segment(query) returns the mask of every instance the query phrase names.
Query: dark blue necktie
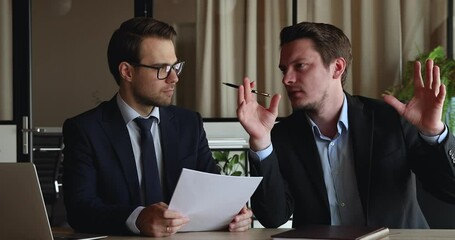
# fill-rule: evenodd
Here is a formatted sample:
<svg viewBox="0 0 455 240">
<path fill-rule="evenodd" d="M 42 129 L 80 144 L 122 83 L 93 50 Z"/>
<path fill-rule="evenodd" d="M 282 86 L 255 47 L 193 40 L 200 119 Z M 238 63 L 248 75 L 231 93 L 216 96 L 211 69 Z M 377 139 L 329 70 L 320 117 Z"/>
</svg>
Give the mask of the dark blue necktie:
<svg viewBox="0 0 455 240">
<path fill-rule="evenodd" d="M 142 172 L 142 187 L 144 194 L 145 206 L 163 201 L 162 192 L 160 181 L 158 168 L 153 139 L 150 129 L 152 124 L 154 120 L 154 117 L 150 117 L 149 119 L 138 118 L 134 119 L 140 129 L 141 141 L 141 150 Z"/>
</svg>

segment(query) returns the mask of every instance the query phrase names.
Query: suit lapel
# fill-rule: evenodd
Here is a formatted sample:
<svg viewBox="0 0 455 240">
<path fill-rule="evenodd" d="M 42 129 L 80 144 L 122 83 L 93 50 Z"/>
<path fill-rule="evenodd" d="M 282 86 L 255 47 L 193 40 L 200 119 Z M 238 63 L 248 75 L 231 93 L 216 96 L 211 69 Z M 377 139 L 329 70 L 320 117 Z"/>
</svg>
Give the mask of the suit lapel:
<svg viewBox="0 0 455 240">
<path fill-rule="evenodd" d="M 179 137 L 179 133 L 180 131 L 179 126 L 176 121 L 175 114 L 169 108 L 161 107 L 160 110 L 160 132 L 163 161 L 164 168 L 163 185 L 163 189 L 165 202 L 170 202 L 170 199 L 173 193 L 171 189 L 175 189 L 179 176 L 181 172 L 181 164 L 178 159 L 178 155 Z"/>
<path fill-rule="evenodd" d="M 326 207 L 328 214 L 329 212 L 329 205 L 327 193 L 325 184 L 323 176 L 323 171 L 320 158 L 314 138 L 313 133 L 311 126 L 306 117 L 303 110 L 295 113 L 298 114 L 294 120 L 293 126 L 296 127 L 292 129 L 296 129 L 294 136 L 294 140 L 292 142 L 296 143 L 301 147 L 297 147 L 299 154 L 299 160 L 303 165 L 306 170 L 306 173 L 314 186 L 316 187 L 317 193 L 319 197 Z M 311 141 L 307 141 L 302 139 L 311 139 Z"/>
<path fill-rule="evenodd" d="M 318 149 L 316 145 L 316 141 L 314 139 L 313 131 L 309 122 L 307 118 L 303 114 L 302 121 L 305 123 L 299 125 L 303 127 L 303 139 L 311 139 L 311 141 L 308 145 L 304 144 L 301 146 L 308 146 L 308 149 L 302 149 L 300 154 L 304 160 L 303 163 L 305 165 L 305 169 L 309 169 L 308 174 L 316 187 L 319 197 L 326 207 L 328 212 L 330 211 L 329 206 L 329 200 L 327 194 L 327 190 L 325 186 L 324 175 L 322 168 L 321 158 L 319 155 Z"/>
<path fill-rule="evenodd" d="M 358 188 L 364 212 L 367 217 L 368 207 L 370 192 L 370 185 L 372 162 L 373 131 L 374 127 L 374 112 L 365 109 L 363 103 L 352 97 L 346 94 L 349 106 L 348 107 L 348 112 L 351 140 L 353 152 L 353 157 Z"/>
<path fill-rule="evenodd" d="M 139 183 L 134 155 L 128 131 L 125 123 L 116 102 L 115 96 L 110 101 L 104 104 L 101 123 L 107 136 L 111 141 L 112 147 L 117 155 L 121 166 L 124 172 L 125 180 L 128 184 L 130 197 L 135 204 L 141 204 Z"/>
</svg>

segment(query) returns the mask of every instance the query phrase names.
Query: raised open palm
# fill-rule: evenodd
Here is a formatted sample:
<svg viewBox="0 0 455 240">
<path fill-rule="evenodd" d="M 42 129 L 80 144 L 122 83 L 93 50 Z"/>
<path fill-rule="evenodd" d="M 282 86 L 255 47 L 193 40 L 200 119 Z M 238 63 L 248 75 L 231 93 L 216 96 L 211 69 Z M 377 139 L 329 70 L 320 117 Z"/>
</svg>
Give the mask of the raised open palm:
<svg viewBox="0 0 455 240">
<path fill-rule="evenodd" d="M 441 120 L 444 101 L 446 93 L 445 85 L 440 82 L 440 71 L 438 66 L 434 65 L 433 60 L 427 60 L 426 67 L 425 81 L 423 81 L 421 74 L 421 64 L 417 60 L 414 66 L 414 95 L 408 103 L 404 104 L 391 95 L 384 96 L 384 100 L 393 107 L 408 121 L 419 129 L 423 134 L 431 136 L 440 134 L 444 129 L 444 125 Z"/>
</svg>

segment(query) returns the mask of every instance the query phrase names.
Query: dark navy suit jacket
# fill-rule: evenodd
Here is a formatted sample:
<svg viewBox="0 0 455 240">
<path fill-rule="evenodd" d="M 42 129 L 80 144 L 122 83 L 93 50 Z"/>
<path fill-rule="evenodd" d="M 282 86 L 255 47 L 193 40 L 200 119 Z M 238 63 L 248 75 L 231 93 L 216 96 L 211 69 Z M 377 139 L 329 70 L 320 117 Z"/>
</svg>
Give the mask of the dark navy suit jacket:
<svg viewBox="0 0 455 240">
<path fill-rule="evenodd" d="M 381 101 L 360 97 L 347 96 L 349 124 L 356 178 L 366 224 L 372 226 L 384 226 L 392 228 L 428 228 L 427 223 L 420 209 L 416 196 L 415 175 L 420 179 L 425 189 L 437 197 L 448 202 L 455 203 L 455 142 L 452 133 L 438 146 L 430 146 L 420 137 L 417 129 L 401 118 L 392 107 Z M 278 123 L 272 130 L 273 153 L 261 162 L 251 161 L 251 175 L 265 176 L 252 198 L 253 213 L 265 227 L 277 227 L 286 222 L 293 213 L 293 226 L 298 227 L 307 224 L 331 224 L 330 211 L 321 162 L 311 128 L 303 111 L 297 111 Z"/>
<path fill-rule="evenodd" d="M 125 222 L 134 209 L 141 205 L 140 190 L 134 156 L 128 131 L 114 97 L 110 101 L 102 103 L 95 108 L 65 121 L 63 126 L 64 146 L 64 159 L 63 186 L 68 222 L 76 231 L 116 234 L 128 233 Z M 160 122 L 161 142 L 164 168 L 163 187 L 165 202 L 169 203 L 182 169 L 187 168 L 206 172 L 219 173 L 219 169 L 212 157 L 203 127 L 203 123 L 199 114 L 173 106 L 160 107 Z"/>
</svg>

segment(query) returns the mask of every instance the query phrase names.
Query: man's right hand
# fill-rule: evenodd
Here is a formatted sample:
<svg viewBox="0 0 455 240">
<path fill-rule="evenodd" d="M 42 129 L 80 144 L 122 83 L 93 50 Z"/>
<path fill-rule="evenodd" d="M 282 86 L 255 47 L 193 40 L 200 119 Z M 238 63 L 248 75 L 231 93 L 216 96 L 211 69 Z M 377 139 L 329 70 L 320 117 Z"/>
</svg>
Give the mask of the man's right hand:
<svg viewBox="0 0 455 240">
<path fill-rule="evenodd" d="M 250 136 L 250 148 L 254 151 L 262 150 L 268 147 L 271 143 L 271 138 L 270 133 L 275 123 L 278 113 L 278 107 L 281 96 L 277 93 L 272 97 L 269 108 L 266 108 L 257 103 L 256 96 L 250 91 L 255 84 L 247 78 L 244 78 L 243 85 L 239 86 L 238 93 L 238 101 L 237 116 L 242 126 Z"/>
<path fill-rule="evenodd" d="M 178 212 L 174 211 L 168 209 L 168 205 L 162 202 L 160 202 L 149 206 L 143 209 L 139 215 L 136 221 L 136 226 L 140 231 L 142 235 L 154 237 L 164 237 L 169 236 L 177 232 L 184 225 L 189 222 L 189 219 Z"/>
</svg>

